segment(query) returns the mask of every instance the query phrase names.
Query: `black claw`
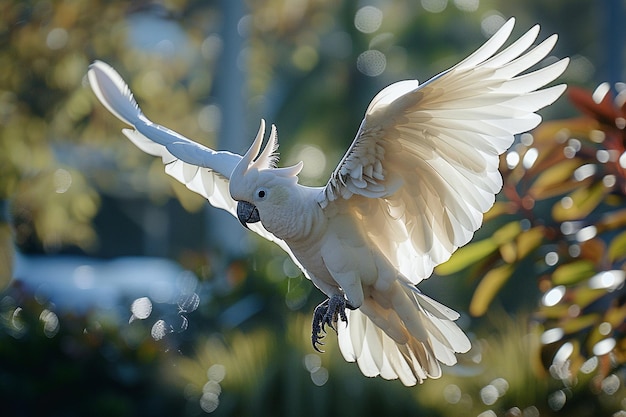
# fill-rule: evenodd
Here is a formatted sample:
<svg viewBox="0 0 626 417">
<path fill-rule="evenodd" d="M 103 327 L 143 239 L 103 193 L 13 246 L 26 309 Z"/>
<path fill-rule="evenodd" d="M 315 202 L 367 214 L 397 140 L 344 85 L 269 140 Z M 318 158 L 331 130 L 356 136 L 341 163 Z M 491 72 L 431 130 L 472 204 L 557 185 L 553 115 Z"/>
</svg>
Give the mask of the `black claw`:
<svg viewBox="0 0 626 417">
<path fill-rule="evenodd" d="M 342 295 L 334 295 L 323 302 L 316 307 L 314 311 L 312 326 L 312 344 L 314 349 L 321 353 L 325 352 L 318 348 L 318 345 L 323 346 L 324 344 L 321 340 L 327 332 L 326 331 L 325 327 L 328 326 L 336 332 L 337 330 L 337 324 L 339 320 L 347 323 L 347 316 L 345 310 L 347 307 L 354 311 L 355 307 L 351 306 Z"/>
<path fill-rule="evenodd" d="M 312 326 L 312 344 L 314 349 L 321 353 L 325 352 L 318 348 L 318 345 L 325 345 L 320 340 L 323 336 L 322 331 L 325 335 L 324 323 L 324 319 L 327 313 L 328 307 L 328 299 L 327 299 L 316 307 L 314 311 Z"/>
</svg>

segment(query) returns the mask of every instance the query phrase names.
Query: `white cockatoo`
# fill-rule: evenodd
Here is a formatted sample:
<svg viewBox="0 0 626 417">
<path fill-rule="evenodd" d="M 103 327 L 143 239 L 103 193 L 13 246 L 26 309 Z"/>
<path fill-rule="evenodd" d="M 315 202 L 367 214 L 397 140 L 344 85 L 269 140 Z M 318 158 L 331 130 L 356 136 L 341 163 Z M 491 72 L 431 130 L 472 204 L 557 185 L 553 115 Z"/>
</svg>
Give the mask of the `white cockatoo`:
<svg viewBox="0 0 626 417">
<path fill-rule="evenodd" d="M 469 351 L 471 342 L 455 322 L 460 314 L 423 294 L 415 285 L 430 276 L 435 266 L 446 261 L 457 248 L 469 242 L 502 186 L 498 157 L 514 142 L 514 135 L 535 128 L 542 118 L 534 112 L 554 102 L 565 91 L 565 84 L 540 89 L 560 76 L 568 65 L 567 57 L 530 72 L 524 72 L 546 57 L 556 44 L 555 34 L 532 48 L 540 29 L 536 26 L 498 53 L 512 32 L 515 19 L 511 19 L 480 48 L 458 64 L 420 85 L 415 79 L 397 82 L 380 91 L 368 106 L 355 139 L 324 187 L 308 187 L 297 183 L 302 162 L 290 167 L 277 168 L 277 131 L 273 125 L 266 145 L 262 149 L 265 127 L 263 119 L 253 143 L 245 155 L 209 149 L 149 120 L 140 110 L 128 86 L 114 69 L 98 60 L 89 68 L 88 77 L 94 93 L 107 109 L 132 128 L 122 131 L 141 150 L 162 158 L 167 173 L 207 199 L 212 205 L 230 212 L 246 227 L 282 247 L 328 299 L 314 310 L 312 341 L 316 349 L 327 325 L 337 330 L 340 350 L 347 361 L 356 362 L 365 376 L 401 380 L 407 387 L 442 374 L 440 364 L 453 365 L 457 360 L 455 354 Z"/>
</svg>

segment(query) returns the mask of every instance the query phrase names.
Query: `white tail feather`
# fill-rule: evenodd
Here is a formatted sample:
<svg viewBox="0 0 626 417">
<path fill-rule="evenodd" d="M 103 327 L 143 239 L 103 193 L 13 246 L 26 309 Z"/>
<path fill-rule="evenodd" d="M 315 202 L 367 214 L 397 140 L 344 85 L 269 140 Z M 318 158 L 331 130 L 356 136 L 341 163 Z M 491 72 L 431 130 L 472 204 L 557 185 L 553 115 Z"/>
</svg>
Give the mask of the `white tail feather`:
<svg viewBox="0 0 626 417">
<path fill-rule="evenodd" d="M 383 379 L 400 379 L 404 385 L 411 386 L 428 378 L 437 378 L 441 376 L 440 363 L 453 366 L 457 361 L 455 354 L 467 352 L 471 346 L 469 339 L 454 322 L 460 315 L 456 312 L 420 292 L 414 287 L 407 285 L 398 285 L 388 293 L 392 298 L 392 305 L 384 308 L 372 298 L 367 298 L 359 309 L 348 312 L 348 325 L 339 325 L 338 336 L 340 349 L 345 359 L 350 362 L 356 362 L 364 375 L 371 377 L 380 375 Z"/>
</svg>

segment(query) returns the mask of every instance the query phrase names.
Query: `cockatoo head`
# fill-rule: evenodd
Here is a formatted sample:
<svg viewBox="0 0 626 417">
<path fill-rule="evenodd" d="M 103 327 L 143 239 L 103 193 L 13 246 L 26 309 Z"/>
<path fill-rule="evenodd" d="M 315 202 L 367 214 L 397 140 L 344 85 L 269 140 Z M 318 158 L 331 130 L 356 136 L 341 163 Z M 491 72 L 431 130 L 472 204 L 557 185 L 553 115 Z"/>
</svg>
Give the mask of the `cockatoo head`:
<svg viewBox="0 0 626 417">
<path fill-rule="evenodd" d="M 275 167 L 278 157 L 276 151 L 278 147 L 276 128 L 272 125 L 270 136 L 266 145 L 261 153 L 261 149 L 265 128 L 265 122 L 262 118 L 258 132 L 251 146 L 231 174 L 229 189 L 232 198 L 238 202 L 237 209 L 237 216 L 242 225 L 247 228 L 247 224 L 261 221 L 268 230 L 274 229 L 272 225 L 290 207 L 289 203 L 295 192 L 297 181 L 297 177 L 303 166 L 302 162 L 290 167 L 280 168 Z"/>
</svg>

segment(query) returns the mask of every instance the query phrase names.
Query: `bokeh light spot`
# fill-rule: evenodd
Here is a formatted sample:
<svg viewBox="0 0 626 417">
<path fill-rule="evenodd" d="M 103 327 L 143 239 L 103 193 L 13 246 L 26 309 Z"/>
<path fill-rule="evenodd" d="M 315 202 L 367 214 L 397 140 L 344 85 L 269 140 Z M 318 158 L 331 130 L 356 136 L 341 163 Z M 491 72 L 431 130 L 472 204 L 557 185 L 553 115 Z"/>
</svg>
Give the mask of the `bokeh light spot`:
<svg viewBox="0 0 626 417">
<path fill-rule="evenodd" d="M 72 183 L 72 176 L 70 172 L 64 169 L 60 168 L 54 172 L 53 177 L 53 181 L 55 192 L 61 194 L 66 192 L 70 187 Z"/>
<path fill-rule="evenodd" d="M 480 0 L 454 0 L 454 5 L 460 10 L 464 12 L 474 12 L 478 10 L 480 4 Z"/>
<path fill-rule="evenodd" d="M 563 297 L 565 293 L 565 287 L 561 285 L 558 286 L 550 290 L 543 296 L 542 301 L 543 304 L 548 307 L 551 307 L 559 303 Z"/>
<path fill-rule="evenodd" d="M 571 209 L 573 206 L 573 200 L 571 197 L 567 196 L 566 196 L 562 198 L 560 202 L 561 206 L 565 209 Z"/>
<path fill-rule="evenodd" d="M 567 397 L 566 396 L 565 392 L 562 390 L 558 390 L 558 391 L 551 393 L 548 398 L 548 404 L 551 409 L 555 411 L 562 409 L 566 402 Z"/>
<path fill-rule="evenodd" d="M 456 404 L 460 401 L 462 396 L 462 392 L 461 390 L 457 385 L 453 384 L 449 384 L 444 388 L 443 393 L 445 399 L 448 403 L 452 404 Z"/>
<path fill-rule="evenodd" d="M 596 159 L 601 163 L 605 163 L 609 162 L 610 158 L 610 154 L 607 150 L 601 149 L 596 152 Z"/>
<path fill-rule="evenodd" d="M 131 305 L 131 311 L 134 317 L 141 320 L 145 319 L 149 317 L 152 311 L 152 303 L 149 298 L 145 297 L 141 297 L 133 301 Z"/>
<path fill-rule="evenodd" d="M 606 338 L 595 344 L 593 348 L 593 354 L 597 356 L 600 356 L 605 355 L 611 352 L 615 346 L 617 341 L 613 338 Z"/>
<path fill-rule="evenodd" d="M 153 324 L 151 331 L 151 334 L 152 338 L 156 341 L 158 341 L 164 338 L 167 334 L 172 332 L 171 326 L 167 325 L 167 323 L 163 320 L 159 320 Z"/>
<path fill-rule="evenodd" d="M 200 400 L 200 405 L 203 411 L 207 413 L 212 413 L 218 408 L 219 404 L 219 397 L 217 393 L 211 392 L 204 392 Z"/>
<path fill-rule="evenodd" d="M 320 368 L 322 364 L 321 358 L 319 355 L 315 354 L 308 354 L 304 356 L 303 360 L 303 364 L 306 369 L 310 372 L 314 372 Z"/>
<path fill-rule="evenodd" d="M 510 151 L 512 152 L 507 153 L 506 158 L 507 167 L 510 169 L 514 169 L 519 163 L 520 159 L 519 153 L 515 151 Z"/>
<path fill-rule="evenodd" d="M 594 238 L 597 234 L 597 230 L 596 226 L 592 225 L 591 225 L 581 229 L 581 230 L 576 233 L 576 239 L 580 242 L 584 242 Z M 568 207 L 563 207 L 566 208 Z"/>
<path fill-rule="evenodd" d="M 362 73 L 368 76 L 374 77 L 381 75 L 384 71 L 386 67 L 386 59 L 385 55 L 381 52 L 377 50 L 367 50 L 360 54 L 357 59 L 357 69 Z"/>
<path fill-rule="evenodd" d="M 189 313 L 195 311 L 198 307 L 200 303 L 200 298 L 196 292 L 191 294 L 184 294 L 180 296 L 177 303 L 180 311 L 184 313 Z"/>
<path fill-rule="evenodd" d="M 492 405 L 498 400 L 499 396 L 498 391 L 496 387 L 490 384 L 482 388 L 480 392 L 480 396 L 482 401 L 485 405 Z"/>
<path fill-rule="evenodd" d="M 58 332 L 60 328 L 59 320 L 57 315 L 53 312 L 45 308 L 41 313 L 39 318 L 43 325 L 43 330 L 46 337 L 51 338 L 55 336 Z"/>
<path fill-rule="evenodd" d="M 525 154 L 523 158 L 522 163 L 525 169 L 530 169 L 535 163 L 537 159 L 539 154 L 537 149 L 535 148 L 530 148 Z"/>
<path fill-rule="evenodd" d="M 481 30 L 484 36 L 489 37 L 496 33 L 498 29 L 502 27 L 506 21 L 502 15 L 495 11 L 491 11 L 481 20 Z"/>
<path fill-rule="evenodd" d="M 546 254 L 544 259 L 546 264 L 549 266 L 553 266 L 557 264 L 559 260 L 559 256 L 556 252 L 552 251 Z"/>
<path fill-rule="evenodd" d="M 226 373 L 226 369 L 223 365 L 219 364 L 212 364 L 207 371 L 207 376 L 211 381 L 220 382 L 225 378 Z"/>
<path fill-rule="evenodd" d="M 598 327 L 598 330 L 601 335 L 606 336 L 612 331 L 612 327 L 610 323 L 606 322 L 602 322 Z"/>
<path fill-rule="evenodd" d="M 283 271 L 285 275 L 289 278 L 295 278 L 299 277 L 302 273 L 298 266 L 288 257 L 286 257 L 283 262 Z"/>
<path fill-rule="evenodd" d="M 305 178 L 316 179 L 326 172 L 325 171 L 327 164 L 327 158 L 323 151 L 316 145 L 307 144 L 300 147 L 295 156 L 295 159 L 299 161 L 303 161 L 304 165 L 301 173 Z"/>
<path fill-rule="evenodd" d="M 357 11 L 355 15 L 354 24 L 357 29 L 361 32 L 366 33 L 373 33 L 377 31 L 380 27 L 382 23 L 383 16 L 383 12 L 379 9 L 373 6 L 364 6 Z"/>
<path fill-rule="evenodd" d="M 61 28 L 53 28 L 48 34 L 46 38 L 46 44 L 50 50 L 58 50 L 64 48 L 67 44 L 69 37 L 68 33 L 65 29 Z"/>
<path fill-rule="evenodd" d="M 604 176 L 602 180 L 603 185 L 608 188 L 611 188 L 615 186 L 617 182 L 617 179 L 615 175 L 611 174 L 608 174 Z"/>
<path fill-rule="evenodd" d="M 593 99 L 595 103 L 599 104 L 604 100 L 605 96 L 609 93 L 611 88 L 609 83 L 607 82 L 603 82 L 605 83 L 602 83 L 596 88 L 592 94 L 592 99 Z"/>
<path fill-rule="evenodd" d="M 323 367 L 319 368 L 313 372 L 311 372 L 311 379 L 315 385 L 320 386 L 321 386 L 325 385 L 329 378 L 329 373 L 327 369 Z"/>
<path fill-rule="evenodd" d="M 605 289 L 609 291 L 612 291 L 620 287 L 624 282 L 626 278 L 626 273 L 622 270 L 610 270 L 608 271 L 604 271 L 597 274 L 590 278 L 589 283 L 589 287 L 593 289 Z"/>
<path fill-rule="evenodd" d="M 541 414 L 540 413 L 537 407 L 533 406 L 528 406 L 530 407 L 525 408 L 522 413 L 523 417 L 540 417 Z"/>
<path fill-rule="evenodd" d="M 601 388 L 603 392 L 609 395 L 611 395 L 615 394 L 618 390 L 620 386 L 620 379 L 617 375 L 613 374 L 607 377 L 603 380 L 601 384 Z"/>
<path fill-rule="evenodd" d="M 592 176 L 596 173 L 596 166 L 593 164 L 586 164 L 581 166 L 574 171 L 574 178 L 578 181 L 582 181 Z"/>
<path fill-rule="evenodd" d="M 597 368 L 598 364 L 598 359 L 595 355 L 585 361 L 580 367 L 580 371 L 585 374 L 589 374 L 593 372 Z"/>
<path fill-rule="evenodd" d="M 541 336 L 541 342 L 544 344 L 550 344 L 555 342 L 559 340 L 563 337 L 564 333 L 563 329 L 559 328 L 552 328 L 554 329 L 549 329 L 543 332 Z"/>
<path fill-rule="evenodd" d="M 446 9 L 448 2 L 447 0 L 421 0 L 421 4 L 423 8 L 427 11 L 431 13 L 440 13 L 444 11 Z"/>
</svg>

